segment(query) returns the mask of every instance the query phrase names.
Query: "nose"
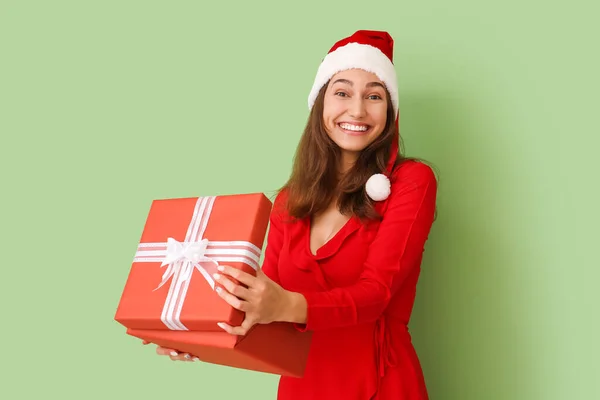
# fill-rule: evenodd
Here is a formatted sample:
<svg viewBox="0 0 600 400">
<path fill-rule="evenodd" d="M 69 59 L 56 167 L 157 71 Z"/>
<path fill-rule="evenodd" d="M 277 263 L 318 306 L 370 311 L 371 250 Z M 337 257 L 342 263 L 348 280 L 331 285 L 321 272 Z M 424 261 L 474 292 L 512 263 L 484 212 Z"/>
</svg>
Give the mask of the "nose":
<svg viewBox="0 0 600 400">
<path fill-rule="evenodd" d="M 364 100 L 360 96 L 356 96 L 352 101 L 348 110 L 351 117 L 356 118 L 362 118 L 364 117 L 366 113 Z"/>
</svg>

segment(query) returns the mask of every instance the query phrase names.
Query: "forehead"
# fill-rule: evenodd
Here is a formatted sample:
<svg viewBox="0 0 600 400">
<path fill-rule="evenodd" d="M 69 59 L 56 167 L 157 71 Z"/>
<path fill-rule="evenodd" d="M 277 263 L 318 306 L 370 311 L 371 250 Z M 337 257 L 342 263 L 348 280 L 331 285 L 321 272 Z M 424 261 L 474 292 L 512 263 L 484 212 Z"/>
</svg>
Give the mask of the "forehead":
<svg viewBox="0 0 600 400">
<path fill-rule="evenodd" d="M 384 82 L 378 78 L 376 74 L 367 71 L 362 69 L 351 69 L 347 70 L 341 71 L 332 76 L 331 81 L 332 83 L 339 79 L 348 80 L 356 85 L 363 86 L 369 83 L 374 82 L 379 83 L 385 87 Z"/>
</svg>

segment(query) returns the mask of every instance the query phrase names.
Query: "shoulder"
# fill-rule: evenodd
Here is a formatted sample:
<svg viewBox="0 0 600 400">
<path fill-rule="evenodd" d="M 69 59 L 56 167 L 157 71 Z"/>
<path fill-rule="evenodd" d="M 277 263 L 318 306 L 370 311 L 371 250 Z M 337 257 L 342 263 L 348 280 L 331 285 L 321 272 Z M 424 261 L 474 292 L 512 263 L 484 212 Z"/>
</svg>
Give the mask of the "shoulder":
<svg viewBox="0 0 600 400">
<path fill-rule="evenodd" d="M 399 221 L 400 220 L 406 220 L 411 214 L 414 218 L 418 215 L 428 216 L 435 214 L 437 198 L 437 180 L 436 175 L 432 167 L 425 163 L 417 160 L 409 159 L 396 166 L 390 178 L 391 184 L 391 193 L 387 200 L 379 206 L 382 214 L 387 214 L 388 219 Z"/>
<path fill-rule="evenodd" d="M 390 179 L 392 188 L 392 193 L 402 191 L 411 188 L 420 187 L 437 188 L 437 178 L 432 167 L 420 161 L 409 159 L 399 164 L 394 170 Z"/>
<path fill-rule="evenodd" d="M 279 190 L 276 195 L 274 199 L 271 213 L 272 217 L 276 218 L 280 220 L 287 219 L 288 213 L 287 202 L 288 196 L 288 192 L 286 188 L 282 188 L 284 189 Z"/>
<path fill-rule="evenodd" d="M 273 206 L 278 209 L 285 208 L 287 202 L 288 196 L 288 191 L 286 188 L 282 188 L 284 189 L 279 190 L 276 195 L 273 201 Z"/>
</svg>

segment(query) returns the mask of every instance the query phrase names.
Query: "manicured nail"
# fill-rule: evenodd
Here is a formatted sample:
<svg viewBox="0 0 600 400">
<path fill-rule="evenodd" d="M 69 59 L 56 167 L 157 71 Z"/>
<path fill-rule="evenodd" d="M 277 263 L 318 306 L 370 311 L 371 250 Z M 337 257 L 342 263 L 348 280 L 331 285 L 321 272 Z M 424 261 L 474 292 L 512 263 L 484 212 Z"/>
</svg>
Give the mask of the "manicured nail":
<svg viewBox="0 0 600 400">
<path fill-rule="evenodd" d="M 218 270 L 222 272 L 223 270 L 224 272 L 224 266 L 220 265 L 217 267 Z"/>
<path fill-rule="evenodd" d="M 189 359 L 192 357 L 188 354 L 185 354 L 184 357 L 185 359 Z"/>
<path fill-rule="evenodd" d="M 220 278 L 220 274 L 215 273 L 214 275 L 213 273 L 213 277 L 215 280 L 219 280 Z"/>
<path fill-rule="evenodd" d="M 199 361 L 201 360 L 197 357 L 195 357 L 194 356 L 193 361 Z"/>
<path fill-rule="evenodd" d="M 217 286 L 215 290 L 219 293 L 221 293 L 222 292 L 222 288 Z"/>
<path fill-rule="evenodd" d="M 173 356 L 177 356 L 179 354 L 177 352 L 173 351 L 169 353 L 171 354 L 169 355 Z"/>
</svg>

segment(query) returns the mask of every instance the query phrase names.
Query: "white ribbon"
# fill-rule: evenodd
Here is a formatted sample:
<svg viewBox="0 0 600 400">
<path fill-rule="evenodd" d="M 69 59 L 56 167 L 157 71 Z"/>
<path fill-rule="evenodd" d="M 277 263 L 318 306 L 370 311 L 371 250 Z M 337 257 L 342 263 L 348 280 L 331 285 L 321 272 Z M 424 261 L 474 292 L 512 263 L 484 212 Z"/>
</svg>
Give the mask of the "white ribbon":
<svg viewBox="0 0 600 400">
<path fill-rule="evenodd" d="M 195 266 L 204 275 L 206 271 L 198 262 L 210 262 L 218 266 L 218 262 L 205 256 L 206 249 L 208 244 L 208 240 L 204 239 L 199 242 L 190 242 L 182 243 L 172 238 L 167 238 L 166 256 L 162 259 L 161 268 L 168 264 L 168 267 L 163 275 L 162 280 L 156 290 L 163 286 L 175 273 L 180 268 L 184 268 L 185 273 L 179 275 L 179 280 L 186 280 L 191 278 L 191 274 Z M 211 277 L 209 282 L 214 289 L 214 283 Z"/>
<path fill-rule="evenodd" d="M 211 212 L 216 197 L 199 197 L 184 241 L 180 242 L 172 238 L 168 238 L 167 242 L 151 243 L 140 243 L 133 262 L 160 263 L 160 268 L 167 266 L 157 290 L 171 280 L 171 284 L 166 298 L 161 316 L 162 321 L 170 330 L 188 330 L 179 319 L 194 270 L 200 272 L 213 290 L 215 284 L 212 276 L 220 262 L 242 262 L 257 270 L 259 266 L 261 250 L 251 242 L 243 241 L 210 241 L 203 237 Z"/>
</svg>

